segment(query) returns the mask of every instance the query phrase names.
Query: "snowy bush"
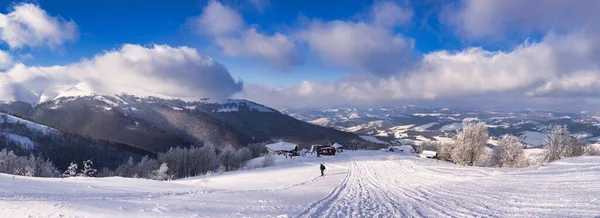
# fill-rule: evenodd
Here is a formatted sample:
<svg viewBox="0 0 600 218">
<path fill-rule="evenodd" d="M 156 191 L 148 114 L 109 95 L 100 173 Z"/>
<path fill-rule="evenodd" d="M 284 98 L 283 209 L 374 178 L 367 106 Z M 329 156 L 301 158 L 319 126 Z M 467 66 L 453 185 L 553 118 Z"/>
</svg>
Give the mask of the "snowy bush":
<svg viewBox="0 0 600 218">
<path fill-rule="evenodd" d="M 148 156 L 144 156 L 139 163 L 134 166 L 133 169 L 132 173 L 134 177 L 141 178 L 147 178 L 149 179 L 154 177 L 154 170 L 158 169 L 159 167 L 158 161 L 154 159 L 149 158 Z"/>
<path fill-rule="evenodd" d="M 77 176 L 78 165 L 75 163 L 71 162 L 71 163 L 65 172 L 63 172 L 62 176 L 65 177 L 73 177 Z"/>
<path fill-rule="evenodd" d="M 544 162 L 550 162 L 558 160 L 569 157 L 581 156 L 585 154 L 588 144 L 578 140 L 574 137 L 570 136 L 570 132 L 566 126 L 553 126 L 550 133 L 548 137 L 548 141 L 546 147 L 546 151 L 544 155 Z"/>
<path fill-rule="evenodd" d="M 171 178 L 167 173 L 168 169 L 167 163 L 162 163 L 158 169 L 154 171 L 153 170 L 154 177 L 153 179 L 161 181 L 168 180 Z"/>
<path fill-rule="evenodd" d="M 524 153 L 523 145 L 517 137 L 510 135 L 505 135 L 499 142 L 497 148 L 499 153 L 498 157 L 499 159 L 498 163 L 499 167 L 523 167 L 527 165 L 527 160 Z"/>
<path fill-rule="evenodd" d="M 28 156 L 19 156 L 15 155 L 13 151 L 9 151 L 6 149 L 0 150 L 0 173 L 5 173 L 17 175 L 36 177 L 55 177 L 59 175 L 57 168 L 48 160 L 44 160 L 32 154 Z"/>
<path fill-rule="evenodd" d="M 477 156 L 473 165 L 473 166 L 488 167 L 499 167 L 499 161 L 500 157 L 499 147 L 495 146 L 491 148 L 485 147 L 484 148 L 481 153 Z"/>
<path fill-rule="evenodd" d="M 596 145 L 592 146 L 591 144 L 590 146 L 588 146 L 586 151 L 586 155 L 592 156 L 596 156 L 600 155 L 600 146 Z"/>
<path fill-rule="evenodd" d="M 273 155 L 270 153 L 268 153 L 264 155 L 262 160 L 261 163 L 261 167 L 267 167 L 273 165 L 275 160 L 274 159 Z"/>
<path fill-rule="evenodd" d="M 486 125 L 482 122 L 475 123 L 469 122 L 463 122 L 463 129 L 455 138 L 454 146 L 452 150 L 451 157 L 455 163 L 469 166 L 473 166 L 477 160 L 483 153 L 488 138 L 488 134 Z"/>
<path fill-rule="evenodd" d="M 93 161 L 90 159 L 83 162 L 83 168 L 81 171 L 81 176 L 86 177 L 95 177 L 97 170 L 93 168 Z"/>
<path fill-rule="evenodd" d="M 452 161 L 452 151 L 454 147 L 454 144 L 452 143 L 439 143 L 437 149 L 437 159 L 445 161 Z"/>
<path fill-rule="evenodd" d="M 430 141 L 425 141 L 423 142 L 417 146 L 416 145 L 416 149 L 415 149 L 417 153 L 420 153 L 425 150 L 436 151 L 438 151 L 438 147 L 440 146 L 440 142 Z"/>
<path fill-rule="evenodd" d="M 115 174 L 116 176 L 125 177 L 133 177 L 134 173 L 134 169 L 135 165 L 134 162 L 133 157 L 129 157 L 128 161 L 125 163 L 121 165 L 115 170 Z"/>
</svg>

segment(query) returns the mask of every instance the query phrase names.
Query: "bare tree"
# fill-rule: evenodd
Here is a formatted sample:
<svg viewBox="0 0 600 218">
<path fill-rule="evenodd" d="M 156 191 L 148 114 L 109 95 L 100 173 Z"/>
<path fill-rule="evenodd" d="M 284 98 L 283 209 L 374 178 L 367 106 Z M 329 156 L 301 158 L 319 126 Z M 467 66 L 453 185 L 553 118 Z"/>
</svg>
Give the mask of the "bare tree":
<svg viewBox="0 0 600 218">
<path fill-rule="evenodd" d="M 455 163 L 469 166 L 473 166 L 475 162 L 484 151 L 485 146 L 488 138 L 488 134 L 486 125 L 482 122 L 475 123 L 467 122 L 463 122 L 463 129 L 455 138 L 455 143 L 454 147 L 452 151 L 452 159 Z"/>
</svg>

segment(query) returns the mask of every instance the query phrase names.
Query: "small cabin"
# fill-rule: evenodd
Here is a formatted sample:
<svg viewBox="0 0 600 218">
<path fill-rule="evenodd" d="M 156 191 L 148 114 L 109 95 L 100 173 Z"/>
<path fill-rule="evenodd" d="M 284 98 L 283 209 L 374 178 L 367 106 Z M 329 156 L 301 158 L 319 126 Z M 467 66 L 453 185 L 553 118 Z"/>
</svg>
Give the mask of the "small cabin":
<svg viewBox="0 0 600 218">
<path fill-rule="evenodd" d="M 343 145 L 337 143 L 333 143 L 335 144 L 331 145 L 332 148 L 336 149 L 337 152 L 343 152 Z"/>
<path fill-rule="evenodd" d="M 334 156 L 336 153 L 336 149 L 332 147 L 326 146 L 327 147 L 322 147 L 317 149 L 317 156 L 323 156 L 321 155 L 328 156 Z"/>
</svg>

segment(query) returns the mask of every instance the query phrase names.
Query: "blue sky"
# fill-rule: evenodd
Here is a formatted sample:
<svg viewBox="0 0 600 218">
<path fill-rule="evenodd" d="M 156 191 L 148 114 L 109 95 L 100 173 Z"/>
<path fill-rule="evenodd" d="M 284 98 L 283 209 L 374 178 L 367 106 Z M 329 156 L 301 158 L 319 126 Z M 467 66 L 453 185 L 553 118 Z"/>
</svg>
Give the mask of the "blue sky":
<svg viewBox="0 0 600 218">
<path fill-rule="evenodd" d="M 305 51 L 302 52 L 302 64 L 284 69 L 275 69 L 267 64 L 246 58 L 232 58 L 222 54 L 207 38 L 194 33 L 186 23 L 191 17 L 198 16 L 210 1 L 178 1 L 168 2 L 160 0 L 144 1 L 143 5 L 138 1 L 70 1 L 66 3 L 58 1 L 40 0 L 34 2 L 50 14 L 58 15 L 67 20 L 72 20 L 78 25 L 79 35 L 77 41 L 66 43 L 56 50 L 26 49 L 14 52 L 31 54 L 34 58 L 24 58 L 21 62 L 31 65 L 62 65 L 78 61 L 82 58 L 88 58 L 107 50 L 115 49 L 126 43 L 146 45 L 153 44 L 167 44 L 173 46 L 190 46 L 226 65 L 233 77 L 252 83 L 260 83 L 271 86 L 290 86 L 299 84 L 302 80 L 333 81 L 348 72 L 324 64 Z M 336 0 L 332 1 L 294 1 L 266 1 L 264 8 L 257 8 L 254 4 L 244 1 L 222 1 L 222 3 L 238 11 L 248 24 L 257 25 L 261 31 L 266 33 L 281 32 L 290 32 L 302 23 L 302 19 L 311 18 L 326 20 L 355 20 L 357 15 L 366 11 L 374 2 L 361 0 L 351 1 Z M 422 53 L 443 49 L 458 49 L 461 45 L 455 38 L 443 33 L 436 19 L 431 19 L 426 22 L 419 21 L 407 27 L 395 29 L 396 32 L 420 40 L 415 43 L 415 50 Z M 440 6 L 435 4 L 428 4 L 417 1 L 415 7 L 421 7 L 414 13 L 423 16 Z M 6 13 L 10 10 L 14 2 L 4 2 Z M 3 49 L 9 49 L 6 44 Z"/>
<path fill-rule="evenodd" d="M 278 1 L 274 0 L 126 1 L 37 1 L 1 1 L 0 32 L 0 65 L 4 70 L 0 75 L 0 97 L 7 99 L 45 99 L 68 90 L 109 93 L 128 92 L 152 95 L 194 98 L 208 96 L 245 98 L 274 106 L 296 107 L 335 104 L 359 104 L 419 102 L 429 105 L 444 105 L 460 102 L 486 103 L 481 107 L 508 106 L 518 107 L 523 101 L 543 108 L 558 108 L 566 102 L 595 107 L 600 89 L 600 46 L 596 39 L 600 35 L 599 18 L 600 2 L 591 0 L 576 1 L 542 0 L 523 1 L 431 0 L 422 1 L 402 0 L 334 0 L 330 1 L 300 0 Z M 493 98 L 499 101 L 480 100 Z"/>
</svg>

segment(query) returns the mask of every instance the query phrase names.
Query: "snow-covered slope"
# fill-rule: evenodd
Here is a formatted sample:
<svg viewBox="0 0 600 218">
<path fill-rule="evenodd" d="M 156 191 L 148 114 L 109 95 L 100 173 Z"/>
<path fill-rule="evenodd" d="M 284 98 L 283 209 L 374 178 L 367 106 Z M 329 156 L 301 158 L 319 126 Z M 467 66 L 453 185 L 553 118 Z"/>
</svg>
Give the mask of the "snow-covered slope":
<svg viewBox="0 0 600 218">
<path fill-rule="evenodd" d="M 274 110 L 259 104 L 245 100 L 233 99 L 229 99 L 224 101 L 220 104 L 224 105 L 222 109 L 224 110 L 218 112 L 225 112 L 238 111 L 239 106 L 245 106 L 249 108 L 249 110 L 253 111 L 264 112 L 276 112 Z"/>
<path fill-rule="evenodd" d="M 361 138 L 370 142 L 371 142 L 382 145 L 388 145 L 389 143 L 385 141 L 380 140 L 375 137 L 371 136 L 364 135 L 360 135 L 360 139 Z"/>
<path fill-rule="evenodd" d="M 582 157 L 563 160 L 546 165 L 519 169 L 500 169 L 467 167 L 404 155 L 372 151 L 347 151 L 332 157 L 296 157 L 292 159 L 276 158 L 277 166 L 167 182 L 124 178 L 82 178 L 48 179 L 15 176 L 0 174 L 0 217 L 7 217 L 260 217 L 512 217 L 516 216 L 533 217 L 595 217 L 600 209 L 600 186 L 596 185 L 600 178 L 600 157 Z M 326 175 L 320 178 L 318 167 L 323 162 L 327 168 Z"/>
<path fill-rule="evenodd" d="M 4 135 L 9 139 L 13 141 L 18 142 L 23 148 L 28 149 L 32 149 L 35 145 L 33 141 L 27 137 L 22 136 L 10 133 L 4 133 L 0 132 L 0 135 Z"/>
<path fill-rule="evenodd" d="M 453 123 L 451 124 L 445 125 L 440 128 L 441 131 L 461 131 L 463 127 L 462 123 Z"/>
<path fill-rule="evenodd" d="M 547 139 L 547 134 L 539 132 L 531 131 L 523 131 L 519 137 L 522 143 L 527 147 L 534 147 L 544 145 Z"/>
<path fill-rule="evenodd" d="M 34 129 L 40 131 L 44 133 L 48 133 L 50 131 L 54 131 L 54 129 L 47 126 L 36 123 L 13 116 L 8 114 L 2 113 L 0 113 L 0 123 L 1 123 L 5 122 L 4 116 L 5 118 L 6 116 L 6 122 L 10 123 L 17 123 L 17 122 L 25 124 L 28 128 Z"/>
<path fill-rule="evenodd" d="M 435 125 L 440 124 L 436 122 L 432 122 L 430 123 L 429 123 L 419 126 L 412 128 L 415 130 L 420 131 L 424 131 L 430 128 Z"/>
</svg>

